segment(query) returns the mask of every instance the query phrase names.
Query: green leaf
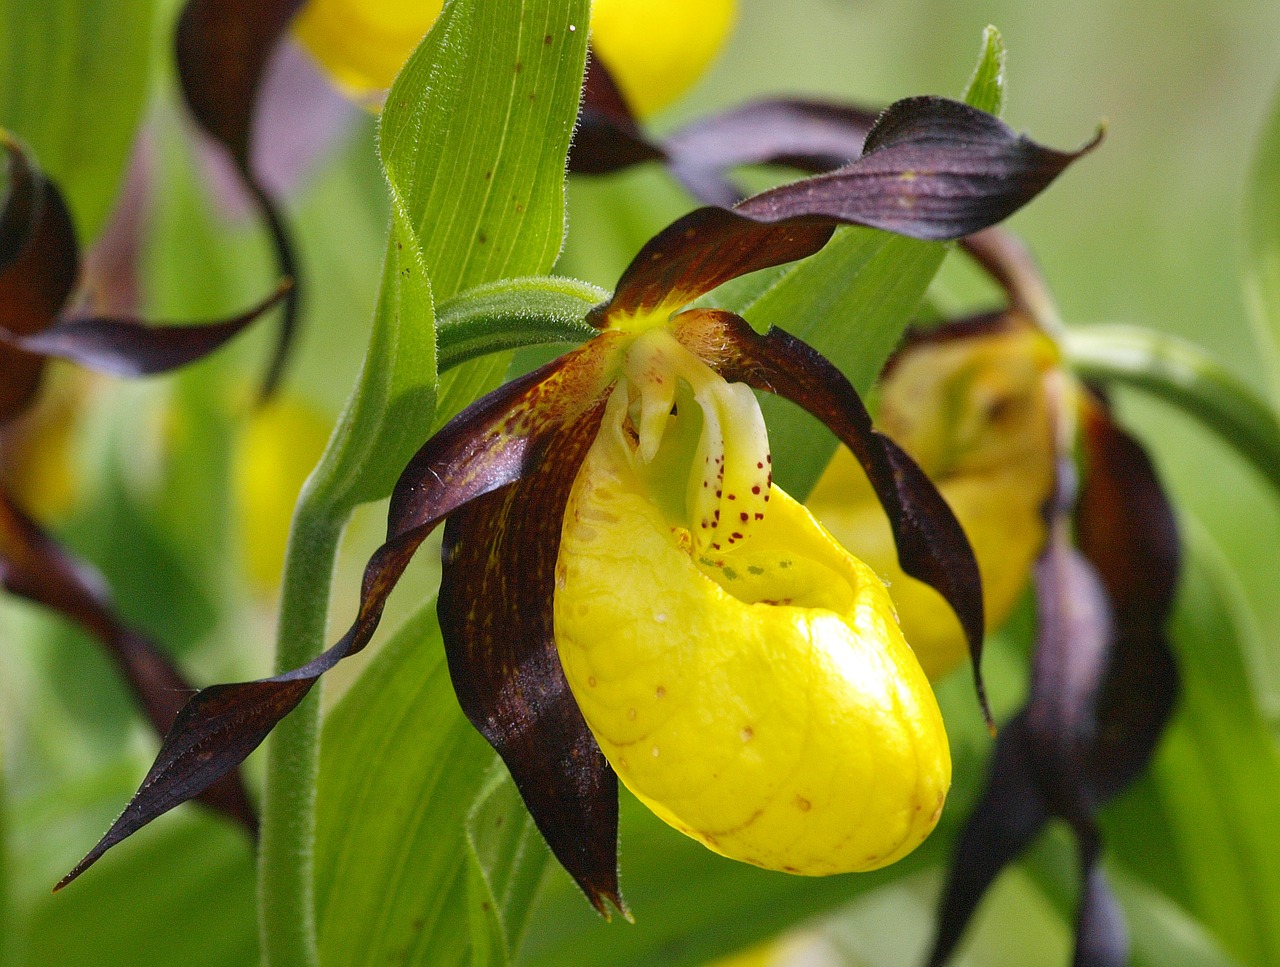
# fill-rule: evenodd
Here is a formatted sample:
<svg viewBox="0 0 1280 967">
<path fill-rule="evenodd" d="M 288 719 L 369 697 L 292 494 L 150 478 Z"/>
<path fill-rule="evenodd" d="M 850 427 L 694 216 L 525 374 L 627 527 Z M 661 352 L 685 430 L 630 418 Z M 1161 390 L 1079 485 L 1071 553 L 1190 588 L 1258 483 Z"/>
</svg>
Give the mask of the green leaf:
<svg viewBox="0 0 1280 967">
<path fill-rule="evenodd" d="M 466 825 L 468 870 L 468 914 L 472 936 L 471 967 L 504 967 L 510 963 L 522 937 L 550 854 L 504 765 L 495 757 L 487 780 L 468 816 Z"/>
<path fill-rule="evenodd" d="M 419 236 L 436 299 L 445 301 L 466 288 L 509 277 L 547 273 L 560 253 L 565 233 L 565 168 L 585 67 L 588 0 L 548 3 L 535 0 L 504 0 L 492 3 L 459 2 L 448 7 L 389 93 L 381 129 L 381 151 L 394 194 Z M 484 360 L 465 365 L 441 382 L 438 424 L 501 380 L 506 361 Z M 404 152 L 405 143 L 421 145 L 416 152 Z"/>
<path fill-rule="evenodd" d="M 555 277 L 533 277 L 499 281 L 467 290 L 439 307 L 438 320 L 439 342 L 439 367 L 442 373 L 464 362 L 487 354 L 534 345 L 584 342 L 599 332 L 585 321 L 585 312 L 608 298 L 608 293 L 594 286 L 571 279 Z"/>
<path fill-rule="evenodd" d="M 1107 325 L 1073 330 L 1066 334 L 1067 353 L 1073 367 L 1083 379 L 1134 386 L 1182 409 L 1227 441 L 1280 493 L 1280 425 L 1273 410 L 1240 380 L 1195 345 L 1173 336 L 1131 326 Z"/>
<path fill-rule="evenodd" d="M 399 206 L 394 210 L 370 341 L 358 381 L 308 487 L 319 502 L 333 506 L 335 515 L 342 516 L 358 504 L 386 497 L 407 461 L 425 439 L 436 401 L 436 340 L 431 286 L 417 240 Z"/>
<path fill-rule="evenodd" d="M 203 812 L 185 811 L 157 824 L 154 830 L 122 847 L 90 877 L 54 897 L 45 888 L 23 913 L 19 935 L 13 938 L 22 963 L 54 967 L 72 967 L 90 963 L 164 967 L 175 964 L 206 967 L 257 963 L 253 853 L 242 832 Z"/>
<path fill-rule="evenodd" d="M 1192 913 L 1209 926 L 1230 952 L 1245 963 L 1274 963 L 1280 960 L 1280 828 L 1275 821 L 1275 804 L 1280 801 L 1280 752 L 1250 690 L 1245 656 L 1259 647 L 1254 626 L 1236 579 L 1201 527 L 1187 521 L 1188 562 L 1172 630 L 1183 678 L 1182 702 L 1153 763 L 1153 777 L 1179 855 Z"/>
<path fill-rule="evenodd" d="M 341 508 L 385 496 L 409 457 L 438 424 L 499 381 L 507 359 L 487 358 L 464 363 L 442 381 L 438 380 L 433 303 L 450 299 L 464 289 L 507 277 L 547 273 L 561 249 L 565 229 L 564 194 L 565 165 L 585 65 L 587 1 L 507 0 L 490 3 L 461 0 L 448 5 L 390 90 L 380 125 L 380 153 L 392 196 L 392 232 L 365 370 L 315 479 L 317 489 Z"/>
<path fill-rule="evenodd" d="M 1264 127 L 1259 136 L 1245 198 L 1245 226 L 1247 253 L 1245 280 L 1246 297 L 1256 337 L 1266 355 L 1271 378 L 1273 399 L 1280 401 L 1280 91 L 1277 91 Z"/>
<path fill-rule="evenodd" d="M 867 393 L 895 347 L 948 249 L 942 244 L 917 241 L 865 228 L 842 228 L 821 252 L 768 278 L 764 272 L 731 291 L 726 285 L 707 302 L 742 313 L 761 332 L 771 326 L 781 327 L 814 346 L 843 371 L 860 393 Z M 775 477 L 781 486 L 799 500 L 807 496 L 836 449 L 834 437 L 814 419 L 781 399 L 766 397 L 761 401 L 769 427 Z"/>
<path fill-rule="evenodd" d="M 468 917 L 471 852 L 464 830 L 495 756 L 459 710 L 451 687 L 433 601 L 418 611 L 390 640 L 324 722 L 317 807 L 316 880 L 320 951 L 325 964 L 466 965 L 471 934 Z"/>
<path fill-rule="evenodd" d="M 1005 68 L 1006 52 L 1002 36 L 996 27 L 989 25 L 984 30 L 979 60 L 962 96 L 966 103 L 997 116 L 1003 113 L 1006 96 Z"/>
<path fill-rule="evenodd" d="M 33 149 L 42 167 L 64 191 L 83 243 L 96 237 L 114 201 L 143 108 L 149 80 L 156 0 L 0 0 L 0 125 L 13 131 Z"/>
</svg>

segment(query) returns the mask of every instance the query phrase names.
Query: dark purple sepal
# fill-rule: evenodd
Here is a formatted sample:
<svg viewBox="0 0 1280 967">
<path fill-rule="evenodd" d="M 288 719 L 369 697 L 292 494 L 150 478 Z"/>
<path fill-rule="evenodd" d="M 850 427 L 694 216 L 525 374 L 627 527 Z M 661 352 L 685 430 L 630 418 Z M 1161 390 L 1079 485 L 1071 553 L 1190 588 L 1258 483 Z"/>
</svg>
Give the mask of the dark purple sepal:
<svg viewBox="0 0 1280 967">
<path fill-rule="evenodd" d="M 279 274 L 295 283 L 285 297 L 279 336 L 261 391 L 264 398 L 271 396 L 282 379 L 296 334 L 300 309 L 299 267 L 290 234 L 275 202 L 263 188 L 252 167 L 250 151 L 256 104 L 268 62 L 304 0 L 189 0 L 179 17 L 175 37 L 175 50 L 180 84 L 185 99 L 197 123 L 229 152 L 247 187 L 259 205 L 272 240 Z"/>
<path fill-rule="evenodd" d="M 196 324 L 154 324 L 132 319 L 86 318 L 65 319 L 37 332 L 23 336 L 0 329 L 0 342 L 34 355 L 69 360 L 95 371 L 123 377 L 139 377 L 169 372 L 200 360 L 219 349 L 287 296 L 293 285 L 285 280 L 263 302 L 230 319 Z"/>
<path fill-rule="evenodd" d="M 455 512 L 446 523 L 438 612 L 455 692 L 466 715 L 502 757 L 544 839 L 599 912 L 608 919 L 610 902 L 625 914 L 617 879 L 618 783 L 581 714 L 562 670 L 554 638 L 553 609 L 556 567 L 563 516 L 574 480 L 598 429 L 604 406 L 603 400 L 549 440 L 553 457 L 516 483 L 482 497 Z"/>
<path fill-rule="evenodd" d="M 909 455 L 888 437 L 874 430 L 870 416 L 855 389 L 838 369 L 809 345 L 776 327 L 761 336 L 741 317 L 719 310 L 691 310 L 674 320 L 677 338 L 726 378 L 789 399 L 823 422 L 860 462 L 889 518 L 902 571 L 936 589 L 953 608 L 968 641 L 979 702 L 989 726 L 991 719 L 980 668 L 984 628 L 983 590 L 976 559 L 961 525 L 935 486 Z"/>
<path fill-rule="evenodd" d="M 7 157 L 10 187 L 0 219 L 0 328 L 23 336 L 50 327 L 75 288 L 80 263 L 79 248 L 71 217 L 60 191 L 35 168 L 21 144 L 0 132 Z M 40 357 L 0 343 L 0 425 L 21 413 L 34 398 L 45 363 Z"/>
<path fill-rule="evenodd" d="M 1087 468 L 1076 511 L 1076 541 L 1096 570 L 1111 600 L 1117 640 L 1098 699 L 1097 739 L 1090 768 L 1099 801 L 1107 801 L 1129 784 L 1144 770 L 1175 708 L 1180 685 L 1176 661 L 1165 630 L 1173 608 L 1180 572 L 1180 545 L 1175 514 L 1151 460 L 1140 443 L 1115 422 L 1101 405 L 1086 405 L 1082 425 Z"/>
<path fill-rule="evenodd" d="M 587 319 L 602 329 L 615 319 L 647 312 L 674 311 L 700 295 L 738 276 L 808 256 L 822 248 L 839 225 L 862 225 L 924 240 L 949 240 L 971 234 L 1003 220 L 1040 192 L 1073 161 L 1094 148 L 1101 135 L 1074 153 L 1045 148 L 1016 133 L 993 116 L 963 104 L 934 96 L 903 99 L 886 110 L 867 137 L 863 155 L 841 169 L 775 188 L 747 199 L 732 209 L 705 207 L 682 217 L 649 241 L 626 269 L 611 300 L 592 310 Z"/>
<path fill-rule="evenodd" d="M 827 172 L 845 165 L 862 154 L 864 143 L 881 112 L 857 106 L 806 98 L 769 98 L 749 102 L 724 112 L 698 119 L 677 130 L 664 143 L 667 153 L 676 163 L 705 168 L 723 173 L 737 167 L 753 165 L 785 166 L 814 174 Z"/>
<path fill-rule="evenodd" d="M 105 581 L 91 565 L 69 554 L 0 490 L 0 585 L 11 593 L 38 604 L 81 627 L 99 643 L 124 680 L 134 701 L 161 737 L 170 729 L 186 698 L 194 691 L 165 652 L 146 636 L 123 621 L 115 611 Z M 230 773 L 204 791 L 198 800 L 246 828 L 255 835 L 258 821 L 238 773 Z"/>
<path fill-rule="evenodd" d="M 562 427 L 577 420 L 597 404 L 612 379 L 617 338 L 606 333 L 521 379 L 498 388 L 457 415 L 419 450 L 397 483 L 388 515 L 388 539 L 370 558 L 363 575 L 358 614 L 340 641 L 303 666 L 262 680 L 213 686 L 200 691 L 185 705 L 164 740 L 159 755 L 135 796 L 99 843 L 58 883 L 58 890 L 79 876 L 110 848 L 166 812 L 201 793 L 241 763 L 304 698 L 319 678 L 343 659 L 364 649 L 376 630 L 388 598 L 418 548 L 445 517 L 471 501 L 519 480 L 551 455 L 551 444 Z"/>
<path fill-rule="evenodd" d="M 1019 787 L 1024 801 L 1038 795 L 1050 815 L 1066 820 L 1078 840 L 1081 874 L 1081 897 L 1077 922 L 1075 967 L 1120 967 L 1127 962 L 1128 940 L 1121 913 L 1098 862 L 1101 848 L 1095 813 L 1145 770 L 1175 706 L 1179 685 L 1176 665 L 1164 629 L 1172 609 L 1179 571 L 1179 547 L 1175 518 L 1152 464 L 1139 443 L 1117 425 L 1101 405 L 1087 398 L 1081 412 L 1086 473 L 1075 508 L 1077 550 L 1068 544 L 1068 517 L 1074 497 L 1072 467 L 1060 471 L 1059 495 L 1051 514 L 1051 539 L 1035 570 L 1039 621 L 1028 706 L 1001 732 L 986 797 L 973 814 L 959 844 L 943 904 L 932 965 L 944 964 L 993 875 L 1020 853 L 1029 840 L 1017 810 L 993 804 L 993 789 Z M 977 857 L 965 843 L 977 836 L 994 845 L 989 856 Z"/>
<path fill-rule="evenodd" d="M 1049 809 L 1029 768 L 1028 739 L 1023 716 L 1019 715 L 1001 727 L 993 757 L 993 764 L 985 792 L 956 841 L 947 883 L 943 891 L 934 946 L 927 967 L 943 967 L 958 945 L 964 930 L 987 890 L 997 877 L 1038 835 L 1049 818 Z"/>
</svg>

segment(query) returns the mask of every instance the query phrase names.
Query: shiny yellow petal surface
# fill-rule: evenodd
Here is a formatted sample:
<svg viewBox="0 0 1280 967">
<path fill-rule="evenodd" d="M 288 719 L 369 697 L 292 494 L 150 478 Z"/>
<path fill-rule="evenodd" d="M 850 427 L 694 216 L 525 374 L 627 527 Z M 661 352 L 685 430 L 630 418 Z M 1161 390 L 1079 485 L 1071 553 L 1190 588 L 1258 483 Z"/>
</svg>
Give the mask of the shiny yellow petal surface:
<svg viewBox="0 0 1280 967">
<path fill-rule="evenodd" d="M 723 46 L 736 18 L 736 0 L 593 0 L 591 42 L 596 53 L 606 65 L 636 113 L 642 117 L 652 113 L 676 99 L 702 75 Z"/>
<path fill-rule="evenodd" d="M 557 571 L 555 630 L 562 663 L 574 695 L 602 749 L 623 782 L 663 820 L 723 855 L 764 867 L 812 875 L 875 869 L 899 859 L 921 843 L 938 820 L 950 780 L 950 758 L 943 724 L 929 683 L 899 632 L 885 588 L 868 567 L 844 552 L 801 506 L 773 487 L 767 517 L 755 526 L 750 540 L 712 558 L 695 555 L 688 530 L 662 516 L 635 470 L 635 441 L 607 421 L 578 477 L 566 511 Z"/>
<path fill-rule="evenodd" d="M 439 15 L 444 0 L 309 0 L 294 23 L 295 36 L 343 89 L 356 99 L 365 99 L 388 88 L 403 65 Z"/>
<path fill-rule="evenodd" d="M 987 628 L 992 630 L 1005 620 L 1020 596 L 1046 535 L 1041 508 L 1052 491 L 1054 470 L 1054 445 L 1047 385 L 1057 360 L 1051 344 L 1038 332 L 1018 331 L 947 341 L 911 349 L 883 381 L 878 425 L 918 461 L 956 514 L 974 549 L 983 581 Z M 931 679 L 948 673 L 968 656 L 967 644 L 955 614 L 935 590 L 901 572 L 887 520 L 863 473 L 848 450 L 840 448 L 806 504 L 838 540 L 870 565 L 888 584 L 906 638 Z"/>
</svg>

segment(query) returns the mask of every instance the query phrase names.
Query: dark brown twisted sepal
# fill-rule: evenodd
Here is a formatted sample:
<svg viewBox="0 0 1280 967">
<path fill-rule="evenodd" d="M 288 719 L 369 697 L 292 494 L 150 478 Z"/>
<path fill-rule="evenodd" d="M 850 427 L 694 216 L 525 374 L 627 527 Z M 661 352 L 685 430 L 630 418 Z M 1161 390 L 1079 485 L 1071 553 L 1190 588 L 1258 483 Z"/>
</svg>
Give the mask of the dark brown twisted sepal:
<svg viewBox="0 0 1280 967">
<path fill-rule="evenodd" d="M 685 215 L 648 242 L 622 275 L 613 299 L 592 311 L 587 319 L 602 328 L 612 320 L 646 312 L 673 311 L 716 286 L 746 273 L 802 258 L 820 250 L 839 225 L 862 225 L 929 241 L 960 238 L 999 222 L 1033 198 L 1072 162 L 1094 148 L 1100 136 L 1073 153 L 1045 148 L 1012 131 L 997 118 L 961 103 L 931 96 L 902 100 L 887 108 L 867 137 L 862 156 L 840 169 L 762 192 L 729 209 L 706 207 Z"/>
<path fill-rule="evenodd" d="M 549 441 L 554 456 L 518 482 L 470 503 L 453 514 L 446 525 L 438 612 L 455 692 L 466 715 L 502 757 L 544 839 L 599 912 L 609 918 L 608 901 L 625 914 L 617 879 L 618 794 L 616 777 L 587 726 L 566 681 L 557 652 L 553 626 L 555 574 L 563 516 L 573 482 L 601 423 L 603 400 L 573 424 L 565 427 Z"/>
<path fill-rule="evenodd" d="M 286 297 L 293 285 L 286 279 L 261 303 L 230 319 L 190 324 L 147 323 L 136 319 L 113 318 L 71 318 L 62 320 L 30 335 L 17 335 L 0 329 L 0 342 L 31 354 L 68 360 L 98 372 L 125 377 L 138 377 L 167 373 L 198 361 L 219 349 Z"/>
<path fill-rule="evenodd" d="M 764 335 L 757 334 L 743 318 L 720 310 L 690 310 L 675 319 L 676 337 L 724 377 L 783 397 L 799 405 L 827 426 L 860 462 L 888 516 L 903 571 L 937 590 L 954 610 L 968 641 L 979 702 L 989 726 L 991 719 L 980 667 L 984 628 L 983 592 L 977 563 L 965 532 L 933 483 L 897 444 L 873 428 L 870 416 L 853 386 L 833 364 L 804 342 L 775 327 Z"/>
<path fill-rule="evenodd" d="M 1120 967 L 1127 962 L 1128 942 L 1123 918 L 1098 862 L 1102 847 L 1095 819 L 1097 810 L 1131 783 L 1147 765 L 1174 708 L 1178 689 L 1177 668 L 1164 631 L 1172 606 L 1180 564 L 1175 519 L 1151 462 L 1138 442 L 1116 425 L 1100 405 L 1086 400 L 1081 419 L 1087 471 L 1076 509 L 1078 551 L 1067 544 L 1068 486 L 1054 513 L 1051 540 L 1037 567 L 1038 630 L 1028 706 L 1001 732 L 985 799 L 976 808 L 958 842 L 930 964 L 941 967 L 953 951 L 983 892 L 1003 867 L 1019 855 L 1050 815 L 1065 819 L 1078 839 L 1081 889 L 1074 963 L 1079 967 Z"/>
<path fill-rule="evenodd" d="M 0 219 L 0 330 L 22 335 L 32 334 L 51 325 L 73 291 L 79 271 L 79 250 L 74 226 L 60 191 L 34 167 L 21 145 L 1 130 L 0 141 L 7 155 L 9 190 Z M 23 411 L 35 395 L 44 366 L 43 358 L 0 342 L 0 425 Z"/>
<path fill-rule="evenodd" d="M 86 562 L 77 559 L 59 545 L 0 490 L 0 585 L 11 593 L 42 605 L 81 627 L 98 641 L 125 681 L 135 702 L 161 737 L 169 730 L 186 698 L 194 691 L 162 649 L 140 632 L 130 627 L 115 613 L 103 577 Z M 198 801 L 245 827 L 252 834 L 256 833 L 257 819 L 238 773 L 230 773 L 202 793 Z"/>
<path fill-rule="evenodd" d="M 387 541 L 372 555 L 365 568 L 357 617 L 342 639 L 304 666 L 263 680 L 213 686 L 197 692 L 180 712 L 144 782 L 123 813 L 86 857 L 57 885 L 59 889 L 80 875 L 110 848 L 172 808 L 198 795 L 240 764 L 303 699 L 323 673 L 366 646 L 379 624 L 387 599 L 419 546 L 446 517 L 471 501 L 517 481 L 553 455 L 551 444 L 563 426 L 573 423 L 596 405 L 610 381 L 617 339 L 605 334 L 521 379 L 505 385 L 463 410 L 420 449 L 397 482 L 389 513 Z"/>
<path fill-rule="evenodd" d="M 276 206 L 253 172 L 250 154 L 255 105 L 267 64 L 304 0 L 189 0 L 178 19 L 175 41 L 178 74 L 184 97 L 196 121 L 227 150 L 260 209 L 272 239 L 279 274 L 295 283 L 286 296 L 279 338 L 262 387 L 263 398 L 271 396 L 283 376 L 296 334 L 300 305 L 298 264 L 290 234 Z"/>
</svg>

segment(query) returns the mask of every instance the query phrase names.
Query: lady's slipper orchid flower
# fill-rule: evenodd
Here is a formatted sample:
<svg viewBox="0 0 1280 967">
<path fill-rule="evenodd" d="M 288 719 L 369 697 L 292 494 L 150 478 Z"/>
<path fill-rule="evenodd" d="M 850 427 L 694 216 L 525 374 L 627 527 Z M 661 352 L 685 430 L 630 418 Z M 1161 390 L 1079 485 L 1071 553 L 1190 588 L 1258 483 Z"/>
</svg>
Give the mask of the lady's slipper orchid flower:
<svg viewBox="0 0 1280 967">
<path fill-rule="evenodd" d="M 260 681 L 209 687 L 188 702 L 136 797 L 102 840 L 63 882 L 73 880 L 110 847 L 236 766 L 336 663 L 369 643 L 390 593 L 418 546 L 447 518 L 439 615 L 455 689 L 464 712 L 502 756 L 549 846 L 599 909 L 622 903 L 617 884 L 617 771 L 660 815 L 715 848 L 748 861 L 810 874 L 876 867 L 909 851 L 932 827 L 949 779 L 945 739 L 927 682 L 901 638 L 879 581 L 772 484 L 767 436 L 752 389 L 783 395 L 808 409 L 856 454 L 890 518 L 902 569 L 935 587 L 956 611 L 977 659 L 984 613 L 977 566 L 961 528 L 933 485 L 901 448 L 877 432 L 849 381 L 815 351 L 778 329 L 762 335 L 730 312 L 685 307 L 727 280 L 817 253 L 841 224 L 860 224 L 927 239 L 957 238 L 999 221 L 1036 194 L 1081 153 L 1054 152 L 1018 136 L 992 116 L 953 101 L 914 97 L 887 110 L 858 161 L 834 173 L 765 192 L 732 209 L 704 207 L 676 221 L 642 248 L 609 299 L 586 316 L 599 333 L 579 348 L 480 399 L 433 436 L 410 461 L 391 495 L 387 540 L 366 567 L 358 616 L 338 643 L 303 667 Z"/>
<path fill-rule="evenodd" d="M 1025 588 L 1046 536 L 1043 508 L 1053 493 L 1056 445 L 1050 407 L 1050 382 L 1061 363 L 1054 342 L 1017 314 L 1010 313 L 951 324 L 917 335 L 897 354 L 879 383 L 878 427 L 907 451 L 933 480 L 965 529 L 981 570 L 988 631 L 1002 624 Z M 898 569 L 890 535 L 868 483 L 849 451 L 839 450 L 806 502 L 808 507 L 844 546 L 852 548 L 887 582 L 906 637 L 927 674 L 935 680 L 955 668 L 967 654 L 966 638 L 949 607 L 933 590 Z"/>
</svg>

